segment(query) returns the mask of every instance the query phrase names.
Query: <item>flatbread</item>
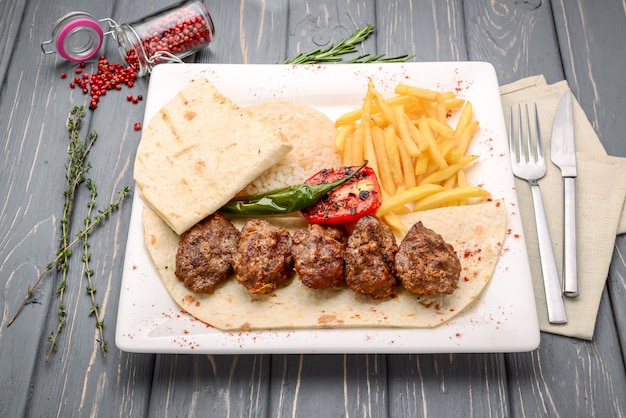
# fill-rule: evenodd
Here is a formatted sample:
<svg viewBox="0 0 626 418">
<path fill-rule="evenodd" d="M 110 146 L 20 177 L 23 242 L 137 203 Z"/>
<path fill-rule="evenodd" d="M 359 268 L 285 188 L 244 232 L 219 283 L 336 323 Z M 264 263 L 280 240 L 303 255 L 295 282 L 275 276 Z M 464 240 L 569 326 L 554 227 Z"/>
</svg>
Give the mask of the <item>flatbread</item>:
<svg viewBox="0 0 626 418">
<path fill-rule="evenodd" d="M 269 295 L 252 295 L 232 277 L 218 287 L 213 295 L 197 294 L 187 289 L 175 275 L 175 259 L 179 238 L 153 211 L 146 209 L 143 216 L 144 238 L 149 253 L 167 290 L 178 305 L 194 317 L 222 330 L 322 328 L 355 327 L 391 327 L 414 328 L 435 327 L 451 319 L 469 306 L 477 299 L 492 276 L 505 238 L 506 214 L 504 201 L 498 200 L 471 205 L 442 208 L 400 216 L 407 229 L 419 220 L 427 227 L 438 233 L 453 246 L 461 262 L 462 270 L 459 286 L 452 295 L 440 295 L 432 297 L 419 297 L 399 287 L 394 297 L 379 302 L 348 289 L 310 289 L 303 285 L 294 273 L 294 280 L 287 286 Z M 305 225 L 303 218 L 281 218 L 269 220 L 293 231 Z"/>
<path fill-rule="evenodd" d="M 274 165 L 293 148 L 276 127 L 237 105 L 223 95 L 204 77 L 192 82 L 181 91 L 154 116 L 144 130 L 137 152 L 134 169 L 134 176 L 144 199 L 151 207 L 176 233 L 180 234 L 222 206 L 254 179 Z"/>
</svg>

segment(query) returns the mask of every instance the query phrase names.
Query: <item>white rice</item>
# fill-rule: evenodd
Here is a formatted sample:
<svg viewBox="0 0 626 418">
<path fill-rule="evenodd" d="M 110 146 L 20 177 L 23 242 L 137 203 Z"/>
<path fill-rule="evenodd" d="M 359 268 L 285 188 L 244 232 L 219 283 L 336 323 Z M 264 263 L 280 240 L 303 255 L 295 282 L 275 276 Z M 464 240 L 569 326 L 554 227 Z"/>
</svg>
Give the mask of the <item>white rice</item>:
<svg viewBox="0 0 626 418">
<path fill-rule="evenodd" d="M 289 142 L 293 145 L 293 149 L 274 166 L 256 179 L 243 190 L 241 195 L 248 195 L 296 184 L 301 184 L 312 175 L 325 168 L 340 167 L 342 158 L 334 150 L 334 141 L 337 132 L 333 122 L 320 112 L 308 106 L 293 102 L 279 101 L 253 105 L 248 109 L 272 123 L 281 130 Z"/>
</svg>

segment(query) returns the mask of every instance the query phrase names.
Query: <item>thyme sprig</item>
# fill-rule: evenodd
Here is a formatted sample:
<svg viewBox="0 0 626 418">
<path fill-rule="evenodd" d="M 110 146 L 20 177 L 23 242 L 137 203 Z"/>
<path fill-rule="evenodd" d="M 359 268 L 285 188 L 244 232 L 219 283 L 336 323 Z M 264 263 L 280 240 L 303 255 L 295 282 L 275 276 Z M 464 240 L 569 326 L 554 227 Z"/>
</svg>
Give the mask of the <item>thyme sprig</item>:
<svg viewBox="0 0 626 418">
<path fill-rule="evenodd" d="M 108 348 L 107 343 L 104 337 L 104 332 L 103 330 L 104 322 L 100 312 L 99 306 L 96 301 L 95 295 L 96 289 L 93 283 L 92 279 L 94 272 L 90 267 L 89 263 L 92 255 L 89 251 L 89 235 L 87 232 L 82 240 L 83 244 L 83 255 L 82 257 L 84 269 L 84 274 L 88 283 L 86 289 L 90 297 L 92 304 L 89 314 L 94 315 L 96 328 L 98 332 L 99 337 L 97 340 L 100 346 L 103 356 L 107 354 Z M 87 187 L 91 193 L 91 197 L 87 204 L 87 214 L 84 220 L 85 229 L 91 224 L 93 210 L 96 203 L 97 191 L 96 185 L 91 179 L 87 179 Z"/>
<path fill-rule="evenodd" d="M 80 130 L 85 113 L 83 106 L 75 106 L 71 111 L 67 121 L 67 126 L 69 134 L 68 155 L 69 159 L 66 168 L 66 188 L 64 192 L 64 202 L 63 215 L 60 222 L 61 236 L 55 258 L 49 263 L 45 267 L 34 284 L 28 287 L 26 294 L 16 311 L 7 324 L 8 327 L 14 322 L 25 306 L 33 296 L 34 292 L 48 272 L 55 268 L 62 273 L 61 281 L 56 292 L 58 296 L 58 320 L 56 328 L 48 337 L 49 347 L 46 351 L 46 362 L 57 348 L 58 337 L 62 330 L 67 318 L 67 309 L 64 302 L 72 247 L 79 242 L 83 242 L 83 264 L 84 272 L 88 282 L 87 290 L 90 296 L 92 305 L 89 312 L 95 316 L 98 335 L 97 341 L 100 345 L 103 354 L 107 352 L 107 346 L 103 330 L 103 320 L 99 307 L 95 299 L 95 287 L 92 280 L 93 272 L 89 265 L 90 258 L 88 238 L 92 231 L 101 224 L 116 210 L 120 207 L 122 201 L 130 192 L 130 187 L 125 187 L 118 193 L 117 197 L 105 210 L 99 211 L 97 215 L 93 216 L 97 193 L 94 181 L 85 178 L 91 168 L 91 164 L 87 161 L 87 157 L 97 137 L 96 131 L 90 133 L 84 143 L 80 138 Z M 71 223 L 78 187 L 86 182 L 90 193 L 90 199 L 87 205 L 87 216 L 85 217 L 83 229 L 71 238 Z"/>
<path fill-rule="evenodd" d="M 369 54 L 361 55 L 353 59 L 343 61 L 343 56 L 349 54 L 357 52 L 357 45 L 365 40 L 373 33 L 375 29 L 374 25 L 369 24 L 362 28 L 359 28 L 350 36 L 341 40 L 336 45 L 332 44 L 328 47 L 324 49 L 319 48 L 308 52 L 298 54 L 296 57 L 283 61 L 283 64 L 306 64 L 329 63 L 362 63 L 385 62 L 405 62 L 413 58 L 415 55 L 403 55 L 395 57 L 387 57 L 383 54 L 373 56 Z"/>
<path fill-rule="evenodd" d="M 97 137 L 97 132 L 90 133 L 85 143 L 80 138 L 80 130 L 85 113 L 83 106 L 76 106 L 71 111 L 67 121 L 67 126 L 69 134 L 69 140 L 67 153 L 69 158 L 66 168 L 66 189 L 64 193 L 64 206 L 62 218 L 60 222 L 61 228 L 61 237 L 57 254 L 59 258 L 56 268 L 62 272 L 62 278 L 57 290 L 58 300 L 58 321 L 56 329 L 49 335 L 48 340 L 50 347 L 46 353 L 46 360 L 48 360 L 52 352 L 56 349 L 58 336 L 64 326 L 67 315 L 67 311 L 64 301 L 71 251 L 67 246 L 70 239 L 71 222 L 77 188 L 85 181 L 85 176 L 91 168 L 91 164 L 87 162 L 87 157 L 91 148 Z"/>
<path fill-rule="evenodd" d="M 104 211 L 99 211 L 99 215 L 95 216 L 89 225 L 79 232 L 75 236 L 67 245 L 67 250 L 71 249 L 74 245 L 83 240 L 85 236 L 89 235 L 96 227 L 104 222 L 113 212 L 119 208 L 123 200 L 130 192 L 130 187 L 125 187 L 119 191 L 116 200 L 109 204 L 109 205 Z M 61 254 L 57 254 L 55 258 L 47 264 L 35 283 L 31 286 L 28 287 L 26 294 L 20 305 L 7 324 L 9 327 L 14 322 L 23 308 L 32 297 L 34 292 L 45 276 L 49 272 L 57 265 L 61 258 Z"/>
</svg>

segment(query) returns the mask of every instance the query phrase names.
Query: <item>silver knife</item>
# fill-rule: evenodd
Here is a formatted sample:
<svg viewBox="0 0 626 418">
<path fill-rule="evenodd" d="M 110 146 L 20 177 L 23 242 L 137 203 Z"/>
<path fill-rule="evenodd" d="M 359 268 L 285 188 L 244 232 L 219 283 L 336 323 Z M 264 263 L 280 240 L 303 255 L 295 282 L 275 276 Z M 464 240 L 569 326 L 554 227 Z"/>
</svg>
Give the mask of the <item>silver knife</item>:
<svg viewBox="0 0 626 418">
<path fill-rule="evenodd" d="M 564 199 L 564 244 L 563 267 L 563 295 L 569 297 L 578 297 L 577 260 L 576 209 L 575 179 L 577 175 L 574 133 L 572 103 L 572 96 L 570 90 L 564 94 L 559 104 L 553 124 L 551 143 L 551 158 L 554 164 L 560 167 L 563 179 Z"/>
</svg>

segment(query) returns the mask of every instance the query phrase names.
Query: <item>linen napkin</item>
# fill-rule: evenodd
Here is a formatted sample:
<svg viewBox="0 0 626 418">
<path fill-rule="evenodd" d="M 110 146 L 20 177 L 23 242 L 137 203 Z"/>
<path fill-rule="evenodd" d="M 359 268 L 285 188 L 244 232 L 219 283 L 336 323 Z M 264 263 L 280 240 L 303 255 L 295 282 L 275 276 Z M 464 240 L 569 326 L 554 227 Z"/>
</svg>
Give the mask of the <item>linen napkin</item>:
<svg viewBox="0 0 626 418">
<path fill-rule="evenodd" d="M 626 232 L 626 213 L 624 209 L 626 194 L 626 158 L 608 156 L 579 103 L 574 98 L 573 107 L 577 165 L 576 198 L 579 296 L 575 298 L 564 298 L 568 321 L 565 325 L 551 325 L 548 321 L 531 192 L 527 181 L 515 178 L 516 189 L 529 258 L 541 331 L 589 340 L 593 338 L 594 329 L 600 301 L 613 252 L 616 234 Z M 560 169 L 550 161 L 550 142 L 553 122 L 560 99 L 569 88 L 566 80 L 548 86 L 543 75 L 523 79 L 500 87 L 504 115 L 508 122 L 509 104 L 537 102 L 542 137 L 548 170 L 546 176 L 539 182 L 543 198 L 559 274 L 562 270 L 563 248 L 563 187 Z"/>
</svg>

